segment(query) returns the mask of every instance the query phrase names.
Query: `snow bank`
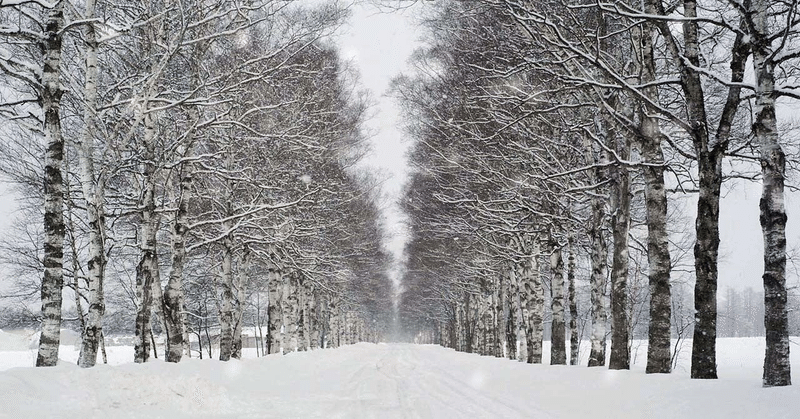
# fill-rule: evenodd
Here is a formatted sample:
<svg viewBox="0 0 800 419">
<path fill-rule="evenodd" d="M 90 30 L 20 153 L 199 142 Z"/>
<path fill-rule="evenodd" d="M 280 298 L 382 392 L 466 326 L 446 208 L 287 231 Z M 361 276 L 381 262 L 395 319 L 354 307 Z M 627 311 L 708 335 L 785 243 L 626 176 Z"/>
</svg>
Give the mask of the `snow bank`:
<svg viewBox="0 0 800 419">
<path fill-rule="evenodd" d="M 232 408 L 225 389 L 201 376 L 203 371 L 190 367 L 189 363 L 180 366 L 163 363 L 151 363 L 146 365 L 100 366 L 86 370 L 64 362 L 53 368 L 16 368 L 0 374 L 0 386 L 5 394 L 0 395 L 4 409 L 0 416 L 13 418 L 34 417 L 65 418 L 79 415 L 86 418 L 182 417 L 205 415 L 218 417 Z"/>
<path fill-rule="evenodd" d="M 0 371 L 18 367 L 31 367 L 35 365 L 40 331 L 22 330 L 6 331 L 0 330 Z M 80 335 L 72 330 L 61 329 L 61 345 L 59 349 L 59 361 L 66 364 L 76 364 L 80 350 Z M 133 361 L 133 348 L 129 346 L 107 346 L 106 348 L 109 364 L 119 365 Z"/>
<path fill-rule="evenodd" d="M 333 350 L 321 350 L 222 363 L 214 360 L 189 359 L 177 365 L 156 361 L 145 364 L 101 365 L 87 371 L 65 362 L 54 368 L 13 368 L 0 373 L 0 417 L 103 418 L 167 417 L 172 418 L 520 418 L 631 418 L 666 419 L 797 418 L 800 411 L 800 348 L 793 343 L 794 387 L 763 389 L 761 385 L 761 366 L 764 346 L 763 338 L 718 340 L 719 380 L 689 380 L 688 363 L 682 364 L 673 375 L 644 375 L 645 347 L 638 345 L 639 361 L 631 371 L 610 371 L 605 368 L 535 365 L 457 352 L 432 345 L 360 344 Z M 690 341 L 682 353 L 688 361 Z M 1 352 L 0 363 L 5 363 L 8 352 Z"/>
</svg>

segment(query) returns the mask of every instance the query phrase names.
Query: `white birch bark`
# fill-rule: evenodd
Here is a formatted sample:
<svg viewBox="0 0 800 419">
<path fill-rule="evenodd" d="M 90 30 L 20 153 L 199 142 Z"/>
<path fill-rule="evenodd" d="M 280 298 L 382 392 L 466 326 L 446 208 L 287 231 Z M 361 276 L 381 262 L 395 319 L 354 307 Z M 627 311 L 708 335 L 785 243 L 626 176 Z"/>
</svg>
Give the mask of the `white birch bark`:
<svg viewBox="0 0 800 419">
<path fill-rule="evenodd" d="M 626 167 L 618 165 L 612 169 L 612 201 L 613 211 L 611 221 L 613 232 L 613 250 L 611 280 L 611 306 L 612 322 L 611 351 L 609 362 L 609 369 L 630 369 L 629 332 L 628 310 L 627 306 L 628 294 L 627 288 L 629 259 L 628 240 L 630 225 L 630 176 Z M 622 159 L 629 159 L 630 153 L 629 135 L 614 135 L 608 139 L 613 141 L 616 151 Z"/>
<path fill-rule="evenodd" d="M 355 313 L 350 310 L 345 312 L 344 321 L 347 327 L 346 339 L 346 343 L 349 345 L 356 343 L 357 339 L 358 329 L 358 325 Z"/>
<path fill-rule="evenodd" d="M 504 275 L 500 274 L 499 277 L 499 282 L 498 317 L 497 331 L 498 335 L 498 352 L 496 356 L 501 357 L 508 357 L 508 337 L 507 333 L 509 312 L 508 301 L 508 278 Z"/>
<path fill-rule="evenodd" d="M 358 342 L 358 318 L 356 317 L 356 313 L 352 311 L 348 311 L 345 318 L 349 327 L 347 338 L 347 344 L 351 345 Z"/>
<path fill-rule="evenodd" d="M 44 132 L 46 144 L 44 180 L 44 235 L 44 271 L 41 290 L 42 312 L 42 325 L 37 357 L 36 366 L 53 366 L 57 365 L 60 338 L 63 279 L 63 249 L 65 233 L 63 214 L 63 179 L 61 170 L 63 159 L 64 142 L 61 131 L 60 118 L 60 102 L 63 91 L 60 84 L 61 50 L 62 38 L 61 32 L 64 26 L 63 1 L 57 1 L 54 7 L 49 11 L 45 27 L 44 39 L 41 43 L 43 54 L 43 62 L 41 80 L 40 100 L 44 115 Z"/>
<path fill-rule="evenodd" d="M 523 308 L 523 303 L 526 299 L 520 278 L 521 270 L 517 263 L 513 263 L 510 272 L 511 297 L 512 309 L 514 312 L 514 328 L 516 332 L 516 342 L 512 343 L 516 357 L 519 362 L 525 362 L 528 358 L 526 318 L 526 314 Z"/>
<path fill-rule="evenodd" d="M 268 309 L 268 320 L 269 354 L 281 353 L 281 335 L 283 320 L 283 316 L 281 307 L 283 274 L 278 262 L 273 261 L 270 265 L 268 273 L 269 302 Z"/>
<path fill-rule="evenodd" d="M 702 80 L 698 72 L 688 68 L 701 66 L 700 59 L 700 26 L 696 18 L 698 14 L 698 5 L 696 0 L 685 0 L 683 4 L 684 16 L 682 27 L 684 46 L 682 54 L 674 59 L 680 63 L 682 88 L 685 98 L 688 120 L 690 127 L 689 134 L 692 138 L 698 162 L 698 180 L 699 188 L 696 225 L 696 239 L 694 250 L 696 279 L 694 295 L 696 316 L 692 344 L 692 362 L 690 374 L 692 378 L 709 379 L 717 379 L 716 356 L 717 287 L 718 277 L 719 223 L 720 197 L 722 178 L 722 161 L 728 140 L 720 140 L 711 141 L 708 130 L 708 120 Z M 660 8 L 664 5 L 658 2 Z"/>
<path fill-rule="evenodd" d="M 356 324 L 352 311 L 347 310 L 343 314 L 343 323 L 345 326 L 344 330 L 345 330 L 344 336 L 346 345 L 350 345 L 354 343 L 355 339 L 357 325 Z"/>
<path fill-rule="evenodd" d="M 321 340 L 321 323 L 319 320 L 320 311 L 317 293 L 312 286 L 309 286 L 309 293 L 307 303 L 307 314 L 309 333 L 308 331 L 309 339 L 309 349 L 313 350 L 321 347 L 320 338 Z"/>
<path fill-rule="evenodd" d="M 341 299 L 339 309 L 337 312 L 337 322 L 338 326 L 337 331 L 337 342 L 338 346 L 348 345 L 348 331 L 347 312 L 344 306 L 341 305 Z"/>
<path fill-rule="evenodd" d="M 592 329 L 590 338 L 591 346 L 588 367 L 605 366 L 606 335 L 606 326 L 607 316 L 605 308 L 605 287 L 608 251 L 604 232 L 606 224 L 606 205 L 604 197 L 600 195 L 602 189 L 596 192 L 591 199 L 591 222 L 589 234 L 591 241 L 591 270 L 590 283 L 591 325 Z M 597 150 L 589 140 L 585 138 L 585 147 L 587 154 L 587 160 L 599 164 L 590 174 L 593 182 L 598 184 L 604 180 L 606 176 L 602 168 L 608 160 L 604 150 Z M 602 123 L 598 120 L 594 122 L 598 129 L 603 129 Z"/>
<path fill-rule="evenodd" d="M 550 268 L 552 273 L 551 294 L 551 311 L 552 315 L 551 330 L 551 365 L 566 365 L 565 328 L 564 287 L 563 266 L 563 259 L 561 253 L 561 249 L 554 240 L 551 244 Z"/>
<path fill-rule="evenodd" d="M 667 199 L 664 181 L 664 158 L 661 146 L 662 133 L 654 110 L 642 103 L 638 103 L 640 152 L 643 161 L 650 164 L 641 168 L 645 182 L 646 218 L 648 233 L 647 251 L 648 255 L 648 276 L 650 300 L 648 338 L 647 373 L 669 373 L 671 369 L 670 358 L 671 310 L 671 301 L 670 278 L 671 264 L 667 228 Z M 633 43 L 634 48 L 638 48 L 637 55 L 641 56 L 639 80 L 641 84 L 648 84 L 656 81 L 656 74 L 652 24 L 645 22 L 639 29 L 635 29 L 633 33 L 637 38 Z M 642 88 L 642 94 L 654 103 L 658 103 L 659 99 L 658 87 Z"/>
<path fill-rule="evenodd" d="M 570 365 L 578 365 L 579 361 L 579 348 L 580 344 L 577 325 L 578 313 L 575 283 L 575 270 L 576 266 L 575 257 L 573 246 L 573 238 L 571 235 L 568 240 L 568 261 L 567 268 L 568 290 L 568 300 L 570 316 Z"/>
<path fill-rule="evenodd" d="M 230 233 L 222 240 L 222 258 L 221 271 L 218 279 L 219 295 L 220 348 L 219 361 L 225 361 L 230 360 L 233 348 L 233 298 L 233 239 Z M 226 231 L 230 231 L 230 226 L 224 222 L 223 227 Z"/>
<path fill-rule="evenodd" d="M 464 324 L 462 307 L 460 302 L 456 302 L 455 313 L 456 339 L 456 351 L 465 351 L 464 336 L 463 324 Z"/>
<path fill-rule="evenodd" d="M 147 362 L 150 355 L 150 349 L 151 318 L 153 299 L 153 284 L 160 284 L 160 276 L 157 255 L 157 244 L 156 239 L 158 220 L 155 198 L 156 178 L 155 151 L 155 124 L 152 113 L 147 112 L 144 117 L 145 132 L 141 166 L 144 188 L 139 204 L 141 218 L 139 232 L 140 261 L 136 270 L 136 279 L 138 307 L 136 320 L 134 350 L 134 362 L 139 363 Z"/>
<path fill-rule="evenodd" d="M 297 292 L 297 317 L 296 321 L 297 325 L 297 330 L 296 334 L 297 338 L 297 351 L 304 351 L 308 349 L 307 332 L 307 320 L 306 316 L 307 314 L 306 305 L 307 291 L 305 287 L 305 281 L 301 274 L 298 279 Z"/>
<path fill-rule="evenodd" d="M 247 280 L 249 273 L 251 262 L 251 253 L 249 247 L 245 244 L 241 252 L 240 261 L 235 279 L 235 310 L 233 314 L 234 322 L 234 326 L 232 336 L 232 344 L 231 357 L 238 359 L 242 359 L 242 331 L 244 319 L 244 312 L 246 304 L 246 292 Z"/>
<path fill-rule="evenodd" d="M 593 215 L 593 220 L 590 234 L 592 239 L 591 262 L 592 267 L 591 280 L 591 293 L 590 298 L 592 319 L 591 350 L 589 360 L 589 366 L 605 366 L 606 334 L 606 322 L 607 316 L 604 301 L 606 275 L 607 249 L 603 228 L 605 216 L 604 203 L 601 198 L 596 197 L 592 199 Z"/>
<path fill-rule="evenodd" d="M 766 348 L 763 372 L 763 387 L 791 385 L 790 345 L 788 323 L 786 279 L 786 237 L 785 228 L 787 220 L 784 201 L 784 188 L 786 157 L 780 144 L 776 118 L 775 63 L 775 54 L 770 37 L 770 6 L 774 2 L 765 0 L 752 0 L 753 44 L 752 49 L 756 83 L 756 103 L 753 130 L 760 148 L 760 159 L 762 170 L 762 193 L 760 201 L 760 220 L 764 241 L 764 272 L 763 276 L 765 309 Z"/>
<path fill-rule="evenodd" d="M 282 336 L 281 345 L 284 354 L 296 351 L 298 347 L 298 291 L 297 280 L 298 273 L 294 271 L 287 274 L 283 282 L 282 301 L 283 325 L 284 329 Z"/>
<path fill-rule="evenodd" d="M 492 331 L 492 316 L 491 295 L 484 291 L 479 297 L 479 309 L 478 309 L 480 321 L 480 334 L 478 337 L 479 343 L 479 353 L 482 355 L 489 355 L 494 346 Z"/>
<path fill-rule="evenodd" d="M 327 313 L 329 325 L 326 346 L 328 348 L 336 348 L 340 346 L 340 339 L 339 341 L 340 331 L 339 300 L 337 296 L 328 296 Z"/>
<path fill-rule="evenodd" d="M 526 297 L 525 306 L 527 313 L 525 320 L 526 326 L 527 349 L 528 353 L 527 360 L 528 363 L 542 363 L 544 301 L 544 289 L 539 269 L 538 258 L 540 255 L 540 247 L 538 238 L 534 236 L 531 245 L 530 255 L 526 257 L 523 266 L 522 279 Z"/>
<path fill-rule="evenodd" d="M 495 276 L 492 282 L 491 307 L 491 311 L 492 320 L 491 329 L 493 344 L 491 348 L 491 355 L 498 357 L 503 357 L 503 342 L 505 334 L 504 328 L 501 327 L 501 320 L 502 308 L 500 296 L 500 277 Z"/>
<path fill-rule="evenodd" d="M 88 291 L 88 309 L 86 323 L 83 330 L 81 354 L 78 363 L 81 367 L 93 367 L 96 363 L 97 353 L 102 337 L 102 321 L 105 310 L 104 291 L 105 250 L 104 181 L 96 178 L 94 163 L 94 141 L 95 131 L 98 65 L 97 61 L 98 45 L 94 24 L 88 22 L 84 25 L 85 61 L 84 110 L 83 120 L 84 124 L 78 149 L 81 188 L 86 202 L 87 222 L 89 230 L 87 273 Z M 86 0 L 85 20 L 92 20 L 95 16 L 96 0 Z"/>
<path fill-rule="evenodd" d="M 186 320 L 184 296 L 182 282 L 186 256 L 186 236 L 188 232 L 188 205 L 192 181 L 192 163 L 181 163 L 178 168 L 176 176 L 179 178 L 176 210 L 171 233 L 172 251 L 171 262 L 168 281 L 163 294 L 163 311 L 165 327 L 167 338 L 165 360 L 169 362 L 180 362 L 182 355 L 186 354 L 189 342 L 188 337 L 188 329 L 185 325 Z M 174 191 L 174 186 L 170 185 L 170 191 Z"/>
<path fill-rule="evenodd" d="M 463 316 L 462 315 L 464 334 L 464 351 L 471 354 L 474 350 L 475 337 L 474 326 L 476 316 L 473 312 L 475 311 L 475 305 L 471 294 L 467 292 L 464 299 Z"/>
<path fill-rule="evenodd" d="M 161 286 L 160 275 L 158 275 L 154 280 L 152 284 L 152 312 L 153 316 L 159 323 L 160 328 L 162 331 L 166 331 L 166 326 L 163 313 L 163 294 Z M 154 357 L 158 360 L 157 347 L 151 323 L 151 341 Z"/>
<path fill-rule="evenodd" d="M 718 273 L 719 227 L 719 205 L 722 177 L 722 161 L 728 142 L 727 134 L 719 135 L 731 127 L 723 109 L 717 137 L 712 139 L 709 134 L 709 126 L 701 73 L 695 69 L 702 67 L 701 61 L 700 38 L 701 31 L 696 0 L 684 0 L 681 32 L 683 39 L 682 49 L 676 38 L 673 26 L 663 19 L 654 19 L 650 21 L 659 31 L 670 57 L 680 73 L 680 82 L 685 104 L 686 132 L 692 141 L 697 159 L 698 183 L 699 189 L 695 230 L 696 238 L 694 249 L 696 281 L 694 295 L 696 316 L 692 345 L 691 378 L 717 379 L 716 362 L 716 300 Z M 729 87 L 729 99 L 725 105 L 733 104 L 734 113 L 740 99 L 738 92 L 741 80 L 736 80 L 735 58 L 731 61 L 732 83 Z M 663 2 L 655 0 L 644 0 L 644 10 L 651 15 L 667 16 Z M 730 95 L 736 89 L 736 95 Z"/>
</svg>

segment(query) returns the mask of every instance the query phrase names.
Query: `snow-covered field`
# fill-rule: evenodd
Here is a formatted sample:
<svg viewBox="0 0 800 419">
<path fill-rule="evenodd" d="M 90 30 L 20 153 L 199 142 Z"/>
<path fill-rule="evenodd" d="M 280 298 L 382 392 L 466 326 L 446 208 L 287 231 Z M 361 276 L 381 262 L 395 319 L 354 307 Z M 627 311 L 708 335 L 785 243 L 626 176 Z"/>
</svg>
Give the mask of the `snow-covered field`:
<svg viewBox="0 0 800 419">
<path fill-rule="evenodd" d="M 56 368 L 16 367 L 33 363 L 27 341 L 0 331 L 0 377 L 0 417 L 95 418 L 408 418 L 681 418 L 800 418 L 800 345 L 792 344 L 795 387 L 763 389 L 760 383 L 764 338 L 720 339 L 718 343 L 719 380 L 702 381 L 688 379 L 688 362 L 682 361 L 674 374 L 656 376 L 643 374 L 646 349 L 642 344 L 633 371 L 613 371 L 597 368 L 521 364 L 512 361 L 461 353 L 431 345 L 389 344 L 357 344 L 333 350 L 324 350 L 222 363 L 212 360 L 189 359 L 177 365 L 156 361 L 143 365 L 131 364 L 132 348 L 109 346 L 109 362 L 123 365 L 103 365 L 83 371 L 72 362 L 77 355 L 74 347 L 62 346 L 64 362 Z M 682 353 L 688 359 L 690 345 Z"/>
</svg>

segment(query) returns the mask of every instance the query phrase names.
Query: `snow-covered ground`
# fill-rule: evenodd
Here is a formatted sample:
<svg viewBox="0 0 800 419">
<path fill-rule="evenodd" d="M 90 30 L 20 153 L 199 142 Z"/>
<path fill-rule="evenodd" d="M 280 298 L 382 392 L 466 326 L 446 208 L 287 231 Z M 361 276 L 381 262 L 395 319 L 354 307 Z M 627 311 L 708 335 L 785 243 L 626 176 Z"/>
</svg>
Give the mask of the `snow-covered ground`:
<svg viewBox="0 0 800 419">
<path fill-rule="evenodd" d="M 604 368 L 534 365 L 463 353 L 431 345 L 389 344 L 357 344 L 333 350 L 322 350 L 223 363 L 212 360 L 189 359 L 177 365 L 156 361 L 145 364 L 102 365 L 85 371 L 71 363 L 74 347 L 62 347 L 62 358 L 71 360 L 53 368 L 11 368 L 0 372 L 0 417 L 97 418 L 319 418 L 683 418 L 800 418 L 800 346 L 792 344 L 795 387 L 763 389 L 760 383 L 763 355 L 763 338 L 719 339 L 718 344 L 719 380 L 689 380 L 688 363 L 683 360 L 673 375 L 644 375 L 645 347 L 640 345 L 638 362 L 631 371 L 610 371 Z M 0 370 L 15 365 L 31 351 L 13 345 L 14 337 L 0 331 Z M 131 347 L 109 347 L 109 363 L 128 362 L 132 357 Z M 689 356 L 688 345 L 681 354 Z"/>
</svg>

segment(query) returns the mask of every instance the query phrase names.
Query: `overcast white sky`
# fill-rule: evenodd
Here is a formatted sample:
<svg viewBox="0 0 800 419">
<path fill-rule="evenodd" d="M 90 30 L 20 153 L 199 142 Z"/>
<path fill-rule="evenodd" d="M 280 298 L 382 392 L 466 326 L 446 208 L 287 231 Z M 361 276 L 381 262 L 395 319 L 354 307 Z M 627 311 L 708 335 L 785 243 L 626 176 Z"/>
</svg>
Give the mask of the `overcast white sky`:
<svg viewBox="0 0 800 419">
<path fill-rule="evenodd" d="M 401 130 L 401 115 L 393 100 L 386 95 L 391 79 L 405 70 L 408 59 L 418 45 L 418 33 L 413 24 L 413 13 L 416 7 L 388 13 L 388 9 L 380 9 L 366 1 L 353 5 L 351 23 L 345 26 L 337 38 L 342 55 L 346 58 L 352 60 L 359 70 L 363 87 L 370 90 L 376 105 L 373 118 L 368 122 L 368 129 L 375 134 L 372 138 L 372 152 L 364 162 L 364 166 L 382 172 L 379 177 L 386 179 L 383 184 L 386 197 L 385 221 L 390 237 L 387 248 L 395 257 L 396 262 L 400 262 L 406 237 L 403 224 L 404 217 L 397 204 L 402 187 L 407 177 L 406 151 L 411 145 Z M 395 280 L 399 266 L 395 265 L 392 275 Z"/>
</svg>

